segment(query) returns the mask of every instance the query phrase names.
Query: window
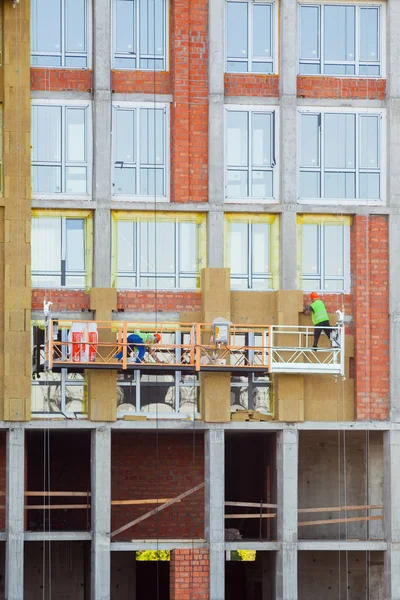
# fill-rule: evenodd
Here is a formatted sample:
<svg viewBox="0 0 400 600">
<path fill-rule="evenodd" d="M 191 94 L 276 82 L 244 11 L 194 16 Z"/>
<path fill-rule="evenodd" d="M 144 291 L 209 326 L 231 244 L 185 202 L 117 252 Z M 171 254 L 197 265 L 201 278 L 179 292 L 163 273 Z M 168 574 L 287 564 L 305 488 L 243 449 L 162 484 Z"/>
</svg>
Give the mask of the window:
<svg viewBox="0 0 400 600">
<path fill-rule="evenodd" d="M 231 382 L 231 412 L 243 410 L 255 410 L 265 414 L 273 416 L 274 412 L 273 407 L 273 396 L 271 388 L 271 381 L 268 375 L 260 375 L 254 374 L 237 376 L 232 373 Z M 244 339 L 244 345 L 248 345 L 250 342 Z"/>
<path fill-rule="evenodd" d="M 44 67 L 63 67 L 88 68 L 88 27 L 87 0 L 32 0 L 31 9 L 31 62 L 33 66 Z"/>
<path fill-rule="evenodd" d="M 301 259 L 301 267 L 302 279 L 301 288 L 305 291 L 309 292 L 317 290 L 329 293 L 349 292 L 350 288 L 350 217 L 344 217 L 338 218 L 325 216 L 305 216 L 298 217 L 299 233 L 299 255 Z"/>
<path fill-rule="evenodd" d="M 342 76 L 378 77 L 382 75 L 381 54 L 381 15 L 382 7 L 375 5 L 351 5 L 345 4 L 300 4 L 300 51 L 299 70 L 300 74 L 320 74 Z"/>
<path fill-rule="evenodd" d="M 32 254 L 32 287 L 57 288 L 63 287 L 76 288 L 85 288 L 89 283 L 88 271 L 90 273 L 91 250 L 90 246 L 91 232 L 91 218 L 87 213 L 81 216 L 43 216 L 45 211 L 39 211 L 39 216 L 34 216 L 32 220 L 31 250 Z"/>
<path fill-rule="evenodd" d="M 299 199 L 320 199 L 348 201 L 379 201 L 385 198 L 384 179 L 381 162 L 382 151 L 384 147 L 383 135 L 384 114 L 375 112 L 358 112 L 342 109 L 338 112 L 330 109 L 315 111 L 311 110 L 300 112 L 300 178 Z"/>
<path fill-rule="evenodd" d="M 168 0 L 114 0 L 114 65 L 116 69 L 166 70 L 167 64 Z"/>
<path fill-rule="evenodd" d="M 274 64 L 275 48 L 274 31 L 278 30 L 274 21 L 274 3 L 262 2 L 237 1 L 227 1 L 227 24 L 226 28 L 227 34 L 227 72 L 252 72 L 270 74 L 275 72 Z"/>
<path fill-rule="evenodd" d="M 60 105 L 49 101 L 32 104 L 32 187 L 34 195 L 52 195 L 67 194 L 73 196 L 87 195 L 90 188 L 90 158 L 89 129 L 90 109 L 88 103 L 71 103 L 67 105 Z"/>
<path fill-rule="evenodd" d="M 165 200 L 169 194 L 168 187 L 167 167 L 169 163 L 167 122 L 169 115 L 166 106 L 152 105 L 131 107 L 115 105 L 114 110 L 114 169 L 113 196 L 151 197 Z"/>
<path fill-rule="evenodd" d="M 205 244 L 205 218 L 194 215 L 158 217 L 156 221 L 146 213 L 134 218 L 131 213 L 118 214 L 114 212 L 114 285 L 120 289 L 176 289 L 195 289 L 199 287 L 199 278 L 200 266 L 206 264 L 203 259 Z"/>
<path fill-rule="evenodd" d="M 278 179 L 276 164 L 275 132 L 277 119 L 275 119 L 276 110 L 245 110 L 233 107 L 226 109 L 226 199 L 246 202 L 250 198 L 269 199 L 273 200 L 276 196 L 275 189 Z"/>
<path fill-rule="evenodd" d="M 279 250 L 279 227 L 278 218 L 273 215 L 252 217 L 228 215 L 226 219 L 226 234 L 227 243 L 226 262 L 231 271 L 231 285 L 232 289 L 244 290 L 248 289 L 261 290 L 270 290 L 277 289 L 279 284 L 278 262 Z"/>
</svg>

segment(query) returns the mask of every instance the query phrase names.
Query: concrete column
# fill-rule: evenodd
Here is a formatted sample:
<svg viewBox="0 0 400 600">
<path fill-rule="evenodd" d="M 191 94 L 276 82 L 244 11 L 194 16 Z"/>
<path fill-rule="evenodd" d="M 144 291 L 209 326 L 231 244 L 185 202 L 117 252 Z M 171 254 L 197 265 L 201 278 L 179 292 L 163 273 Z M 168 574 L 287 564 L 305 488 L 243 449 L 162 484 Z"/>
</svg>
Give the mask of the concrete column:
<svg viewBox="0 0 400 600">
<path fill-rule="evenodd" d="M 209 600 L 224 600 L 225 586 L 225 537 L 224 508 L 225 494 L 224 487 L 225 457 L 224 432 L 221 428 L 206 431 L 205 436 L 205 532 L 210 551 L 210 591 Z"/>
<path fill-rule="evenodd" d="M 384 472 L 385 476 L 384 485 L 384 501 L 385 531 L 388 548 L 385 554 L 385 600 L 400 600 L 400 480 L 398 476 L 398 466 L 400 463 L 400 431 L 390 431 L 384 433 Z"/>
<path fill-rule="evenodd" d="M 281 548 L 278 553 L 277 559 L 276 586 L 276 600 L 297 600 L 298 596 L 297 571 L 297 547 L 298 495 L 298 430 L 289 429 L 278 432 L 277 458 L 278 496 L 277 500 L 278 508 L 278 539 L 281 543 Z"/>
<path fill-rule="evenodd" d="M 98 287 L 110 287 L 111 277 L 111 229 L 110 208 L 111 190 L 110 183 L 112 179 L 111 148 L 111 48 L 112 31 L 111 18 L 111 0 L 94 0 L 93 5 L 94 24 L 93 39 L 93 150 L 94 171 L 93 176 L 93 199 L 96 203 L 96 209 L 94 217 L 94 253 L 93 286 Z"/>
<path fill-rule="evenodd" d="M 5 600 L 23 600 L 24 592 L 24 487 L 25 478 L 24 459 L 25 442 L 23 429 L 10 429 L 7 434 L 6 481 L 6 528 L 7 540 L 6 544 L 5 595 Z"/>
<path fill-rule="evenodd" d="M 111 570 L 110 549 L 111 505 L 111 432 L 109 428 L 101 428 L 92 431 L 91 479 L 92 542 L 91 563 L 91 600 L 110 600 L 110 574 Z"/>
<path fill-rule="evenodd" d="M 209 90 L 209 199 L 210 211 L 208 221 L 208 266 L 219 268 L 224 267 L 223 244 L 223 217 L 225 193 L 224 184 L 224 73 L 225 7 L 225 0 L 211 0 L 209 4 L 208 22 L 209 40 L 208 86 Z"/>
<path fill-rule="evenodd" d="M 398 34 L 400 26 L 400 0 L 388 0 L 387 11 L 387 105 L 388 172 L 387 183 L 388 202 L 392 209 L 389 226 L 389 284 L 390 296 L 389 303 L 390 325 L 390 340 L 391 420 L 400 422 L 400 372 L 398 368 L 398 359 L 400 347 L 400 242 L 398 234 L 400 227 L 400 67 L 400 39 Z"/>
<path fill-rule="evenodd" d="M 280 163 L 281 175 L 280 198 L 282 207 L 281 228 L 281 289 L 296 289 L 297 283 L 296 244 L 292 242 L 296 239 L 297 170 L 297 11 L 297 0 L 282 0 L 280 4 L 280 143 Z"/>
</svg>

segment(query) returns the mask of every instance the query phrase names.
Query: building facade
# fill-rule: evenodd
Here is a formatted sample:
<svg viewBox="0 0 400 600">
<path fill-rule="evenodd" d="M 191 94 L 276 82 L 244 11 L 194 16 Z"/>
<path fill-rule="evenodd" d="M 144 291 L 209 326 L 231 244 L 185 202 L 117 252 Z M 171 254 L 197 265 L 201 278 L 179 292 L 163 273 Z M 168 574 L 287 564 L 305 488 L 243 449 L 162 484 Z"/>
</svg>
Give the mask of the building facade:
<svg viewBox="0 0 400 600">
<path fill-rule="evenodd" d="M 43 598 L 109 599 L 233 600 L 400 599 L 400 491 L 397 469 L 400 459 L 400 378 L 397 367 L 400 333 L 400 0 L 365 1 L 227 0 L 1 0 L 0 296 L 4 308 L 0 322 L 0 490 L 0 598 L 15 600 Z M 324 334 L 317 352 L 312 347 L 311 317 L 303 312 L 311 291 L 319 291 L 340 342 L 331 350 Z M 159 348 L 151 347 L 141 368 L 128 360 L 127 334 L 137 331 L 162 334 Z M 218 317 L 231 325 L 227 344 L 219 343 L 210 325 Z M 141 551 L 170 551 L 166 561 L 145 561 Z M 253 560 L 235 560 L 248 550 Z M 115 358 L 117 349 L 124 354 L 120 365 Z"/>
</svg>

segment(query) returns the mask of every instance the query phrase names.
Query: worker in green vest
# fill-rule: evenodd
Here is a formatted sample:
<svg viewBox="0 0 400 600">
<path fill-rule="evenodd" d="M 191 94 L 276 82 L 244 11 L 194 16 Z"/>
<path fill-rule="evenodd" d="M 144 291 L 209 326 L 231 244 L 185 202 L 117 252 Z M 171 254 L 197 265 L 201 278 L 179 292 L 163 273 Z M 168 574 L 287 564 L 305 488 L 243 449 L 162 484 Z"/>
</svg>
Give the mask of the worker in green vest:
<svg viewBox="0 0 400 600">
<path fill-rule="evenodd" d="M 330 341 L 332 329 L 329 321 L 329 317 L 324 303 L 316 292 L 313 292 L 309 295 L 312 302 L 309 308 L 310 313 L 311 311 L 313 325 L 315 326 L 314 333 L 313 348 L 317 349 L 320 336 L 323 330 Z"/>
<path fill-rule="evenodd" d="M 161 335 L 157 333 L 152 334 L 146 333 L 136 332 L 136 333 L 128 335 L 127 340 L 129 345 L 127 351 L 128 355 L 132 353 L 137 349 L 137 357 L 135 362 L 138 363 L 142 362 L 145 354 L 146 348 L 148 346 L 159 343 L 161 339 Z M 117 360 L 121 360 L 123 355 L 122 351 L 116 355 Z"/>
</svg>

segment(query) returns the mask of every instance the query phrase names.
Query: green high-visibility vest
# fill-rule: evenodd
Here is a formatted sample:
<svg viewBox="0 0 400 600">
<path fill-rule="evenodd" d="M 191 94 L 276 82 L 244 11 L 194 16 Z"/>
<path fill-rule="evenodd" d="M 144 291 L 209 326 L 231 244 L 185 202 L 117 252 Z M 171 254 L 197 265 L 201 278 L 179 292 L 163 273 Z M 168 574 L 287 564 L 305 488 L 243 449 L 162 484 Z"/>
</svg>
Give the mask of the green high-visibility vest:
<svg viewBox="0 0 400 600">
<path fill-rule="evenodd" d="M 155 342 L 155 338 L 153 334 L 137 332 L 135 332 L 142 340 L 144 344 L 154 344 Z"/>
<path fill-rule="evenodd" d="M 324 304 L 323 301 L 319 300 L 315 300 L 311 305 L 312 309 L 313 309 L 312 316 L 312 321 L 314 325 L 317 325 L 322 322 L 330 320 Z"/>
</svg>

